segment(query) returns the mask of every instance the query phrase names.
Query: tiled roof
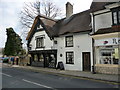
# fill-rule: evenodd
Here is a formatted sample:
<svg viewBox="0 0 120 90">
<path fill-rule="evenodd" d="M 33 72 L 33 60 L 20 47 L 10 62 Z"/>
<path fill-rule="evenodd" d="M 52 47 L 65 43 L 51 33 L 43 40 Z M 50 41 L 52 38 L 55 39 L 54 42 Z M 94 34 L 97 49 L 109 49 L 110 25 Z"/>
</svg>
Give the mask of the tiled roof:
<svg viewBox="0 0 120 90">
<path fill-rule="evenodd" d="M 114 2 L 92 2 L 91 6 L 90 7 L 91 12 L 94 12 L 105 9 L 105 6 L 111 4 L 116 3 Z"/>
<path fill-rule="evenodd" d="M 120 26 L 114 26 L 116 27 L 103 28 L 99 29 L 98 31 L 93 34 L 93 35 L 104 34 L 109 33 L 120 32 Z"/>
</svg>

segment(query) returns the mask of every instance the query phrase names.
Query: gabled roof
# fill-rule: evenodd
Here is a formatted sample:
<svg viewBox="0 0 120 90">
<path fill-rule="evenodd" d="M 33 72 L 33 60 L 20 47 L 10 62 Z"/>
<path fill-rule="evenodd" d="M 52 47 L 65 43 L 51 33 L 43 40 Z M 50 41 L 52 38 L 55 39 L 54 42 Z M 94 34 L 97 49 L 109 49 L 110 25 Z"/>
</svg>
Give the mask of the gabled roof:
<svg viewBox="0 0 120 90">
<path fill-rule="evenodd" d="M 56 23 L 53 27 L 54 32 L 54 36 L 65 35 L 63 34 L 72 33 L 82 32 L 91 31 L 91 26 L 90 25 L 91 21 L 90 18 L 91 20 L 90 14 L 90 10 L 85 10 L 87 11 L 81 12 L 77 14 L 72 15 L 71 17 L 62 19 L 57 22 Z"/>
<path fill-rule="evenodd" d="M 51 35 L 52 34 L 48 33 L 50 28 L 54 25 L 56 21 L 52 19 L 48 18 L 44 16 L 45 17 L 38 15 L 35 19 L 31 28 L 29 32 L 28 33 L 27 38 L 26 36 L 26 40 L 29 40 L 30 36 L 31 36 L 36 28 L 36 25 L 40 25 L 41 24 L 44 28 L 46 32 L 50 37 Z"/>
</svg>

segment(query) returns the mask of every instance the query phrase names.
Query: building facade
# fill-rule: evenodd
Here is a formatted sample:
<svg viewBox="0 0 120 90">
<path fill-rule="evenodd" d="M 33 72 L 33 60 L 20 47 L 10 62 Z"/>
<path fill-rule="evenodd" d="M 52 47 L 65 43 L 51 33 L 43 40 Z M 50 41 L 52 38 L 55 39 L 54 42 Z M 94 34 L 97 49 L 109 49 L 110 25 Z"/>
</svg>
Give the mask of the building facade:
<svg viewBox="0 0 120 90">
<path fill-rule="evenodd" d="M 40 18 L 38 17 L 37 16 L 30 31 L 27 37 L 28 42 L 28 46 L 29 54 L 31 54 L 31 59 L 30 61 L 32 65 L 47 67 L 57 67 L 59 62 L 63 62 L 63 63 L 65 70 L 69 70 L 86 71 L 90 71 L 92 70 L 93 60 L 92 43 L 92 39 L 90 36 L 91 31 L 92 33 L 91 25 L 91 21 L 90 10 L 87 10 L 83 12 L 78 13 L 73 15 L 72 13 L 73 8 L 71 4 L 68 2 L 66 5 L 66 18 L 61 19 L 57 21 L 51 20 L 47 18 L 47 20 L 46 22 Z M 49 66 L 52 65 L 53 63 L 53 66 Z M 48 22 L 49 20 L 49 24 Z"/>
<path fill-rule="evenodd" d="M 28 34 L 28 35 L 26 39 L 28 40 L 28 45 L 27 43 L 28 49 L 28 51 L 31 56 L 30 63 L 30 65 L 34 66 L 47 67 L 54 68 L 56 67 L 57 59 L 57 51 L 58 50 L 54 49 L 54 45 L 52 40 L 51 33 L 49 33 L 49 30 L 52 26 L 53 25 L 55 24 L 55 21 L 49 18 L 44 17 L 44 18 L 40 16 L 37 16 L 35 19 L 31 29 Z"/>
<path fill-rule="evenodd" d="M 78 14 L 71 15 L 68 17 L 67 15 L 67 17 L 56 22 L 55 26 L 53 28 L 55 34 L 54 39 L 55 40 L 57 41 L 56 47 L 57 49 L 57 63 L 59 62 L 63 62 L 63 63 L 65 70 L 69 70 L 86 71 L 92 71 L 93 60 L 92 45 L 92 37 L 91 39 L 90 34 L 92 31 L 90 24 L 91 23 L 90 10 L 86 10 L 86 11 L 78 13 Z"/>
<path fill-rule="evenodd" d="M 43 20 L 40 16 L 36 17 L 36 18 L 30 31 L 27 37 L 29 54 L 31 54 L 31 59 L 30 61 L 32 65 L 37 66 L 56 68 L 57 67 L 59 62 L 62 62 L 64 66 L 65 70 L 89 71 L 94 71 L 100 73 L 114 74 L 118 74 L 119 70 L 120 60 L 120 30 L 120 2 L 93 2 L 91 5 L 90 9 L 73 15 L 72 13 L 73 8 L 71 4 L 69 3 L 66 4 L 66 18 L 61 19 L 56 21 L 49 18 L 44 17 L 44 19 Z M 93 68 L 91 67 L 94 66 Z"/>
<path fill-rule="evenodd" d="M 84 33 L 78 33 L 76 34 L 72 33 L 74 34 L 69 34 L 63 35 L 59 37 L 56 38 L 58 43 L 57 48 L 58 52 L 57 53 L 57 62 L 61 62 L 62 61 L 64 65 L 65 69 L 66 70 L 70 70 L 85 71 L 91 71 L 92 68 L 91 68 L 93 64 L 92 49 L 92 40 L 88 34 L 89 33 L 82 34 Z"/>
<path fill-rule="evenodd" d="M 93 29 L 94 35 L 93 33 L 92 37 L 94 40 L 94 57 L 95 71 L 99 73 L 116 74 L 120 73 L 119 72 L 120 58 L 119 54 L 120 56 L 120 2 L 108 3 L 104 2 L 102 5 L 102 8 L 97 10 L 93 11 L 91 15 L 92 15 L 93 21 Z M 97 2 L 97 4 L 101 4 L 99 3 Z"/>
</svg>

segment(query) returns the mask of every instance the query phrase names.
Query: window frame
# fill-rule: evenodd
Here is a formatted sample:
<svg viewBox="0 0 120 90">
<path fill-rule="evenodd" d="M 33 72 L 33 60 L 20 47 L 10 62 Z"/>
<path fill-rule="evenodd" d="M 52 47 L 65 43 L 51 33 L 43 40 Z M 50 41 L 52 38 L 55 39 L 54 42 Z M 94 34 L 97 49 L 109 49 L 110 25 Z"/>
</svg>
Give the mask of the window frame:
<svg viewBox="0 0 120 90">
<path fill-rule="evenodd" d="M 66 52 L 66 64 L 74 64 L 74 52 L 72 51 L 68 51 L 70 52 Z M 72 54 L 73 56 L 72 55 L 72 60 L 70 60 L 72 61 L 68 60 L 69 55 L 68 57 L 68 54 Z"/>
<path fill-rule="evenodd" d="M 73 43 L 74 45 L 73 40 L 73 35 L 69 35 L 71 36 L 65 36 L 65 47 L 73 47 L 74 46 Z M 72 38 L 71 43 L 68 39 Z M 70 45 L 67 44 L 70 43 Z"/>
<path fill-rule="evenodd" d="M 112 9 L 112 23 L 113 27 L 115 25 L 120 25 L 120 18 L 119 13 L 120 15 L 120 9 L 118 8 L 114 8 L 116 9 Z M 117 23 L 114 22 L 114 18 L 116 18 L 117 22 Z M 116 17 L 114 17 L 114 13 L 116 13 Z"/>
<path fill-rule="evenodd" d="M 36 40 L 36 48 L 44 48 L 44 37 L 37 37 Z M 38 45 L 38 39 L 40 41 L 40 45 Z M 41 43 L 42 43 L 42 44 L 41 45 Z"/>
</svg>

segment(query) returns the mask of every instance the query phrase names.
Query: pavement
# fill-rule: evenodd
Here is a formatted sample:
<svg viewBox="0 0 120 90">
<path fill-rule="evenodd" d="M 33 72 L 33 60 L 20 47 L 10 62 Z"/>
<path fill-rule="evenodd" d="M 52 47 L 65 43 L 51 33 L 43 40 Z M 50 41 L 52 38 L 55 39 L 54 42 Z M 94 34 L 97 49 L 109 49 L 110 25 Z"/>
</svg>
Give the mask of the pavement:
<svg viewBox="0 0 120 90">
<path fill-rule="evenodd" d="M 100 74 L 96 73 L 98 74 L 93 74 L 92 72 L 78 71 L 65 70 L 61 70 L 57 69 L 56 71 L 56 69 L 48 68 L 39 67 L 27 66 L 11 65 L 7 65 L 15 68 L 21 68 L 29 70 L 36 72 L 43 72 L 53 74 L 59 75 L 70 76 L 77 78 L 79 78 L 83 79 L 81 78 L 85 79 L 83 78 L 87 79 L 91 79 L 104 81 L 115 82 L 119 83 L 120 81 L 120 76 L 118 75 L 104 74 Z"/>
</svg>

